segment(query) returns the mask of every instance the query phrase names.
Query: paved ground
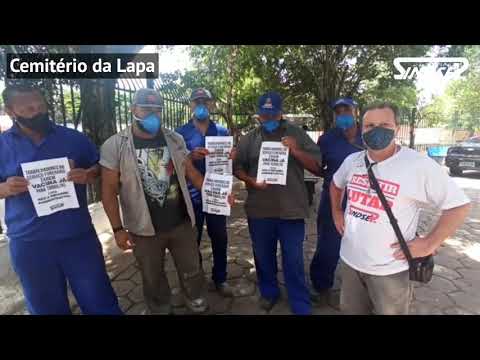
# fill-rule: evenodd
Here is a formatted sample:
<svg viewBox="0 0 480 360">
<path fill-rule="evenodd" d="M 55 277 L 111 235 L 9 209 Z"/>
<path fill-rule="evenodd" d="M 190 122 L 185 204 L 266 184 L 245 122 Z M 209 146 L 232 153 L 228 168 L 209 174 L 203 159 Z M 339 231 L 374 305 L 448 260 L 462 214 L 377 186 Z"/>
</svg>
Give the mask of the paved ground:
<svg viewBox="0 0 480 360">
<path fill-rule="evenodd" d="M 417 286 L 412 309 L 412 314 L 480 314 L 480 175 L 476 174 L 454 179 L 463 188 L 474 202 L 474 207 L 466 222 L 451 239 L 447 240 L 436 257 L 435 275 L 428 285 Z M 224 299 L 211 290 L 208 294 L 210 305 L 209 314 L 265 314 L 257 307 L 258 293 L 252 251 L 243 206 L 245 192 L 238 182 L 237 187 L 239 203 L 233 210 L 228 224 L 229 242 L 228 262 L 229 282 L 235 287 L 236 295 L 234 299 Z M 128 314 L 140 314 L 146 309 L 143 300 L 141 276 L 131 253 L 123 253 L 115 247 L 104 211 L 96 204 L 91 209 L 97 231 L 103 245 L 108 271 L 122 308 Z M 10 268 L 6 243 L 0 238 L 0 314 L 26 314 L 24 302 L 16 277 Z M 314 252 L 316 239 L 316 228 L 315 223 L 319 192 L 318 188 L 308 223 L 307 238 L 305 245 L 306 271 Z M 169 280 L 174 293 L 173 300 L 175 314 L 188 314 L 182 302 L 178 286 L 178 281 L 172 260 L 168 254 L 167 268 Z M 283 300 L 273 308 L 270 314 L 290 314 L 286 299 L 281 262 L 279 253 L 279 280 L 283 294 Z M 329 303 L 314 308 L 314 315 L 341 314 L 336 308 L 338 289 Z M 210 278 L 212 262 L 211 250 L 208 237 L 204 233 L 205 237 L 201 249 L 203 255 L 205 272 Z M 425 231 L 438 215 L 435 209 L 426 209 L 421 216 L 421 233 Z M 72 307 L 75 313 L 81 313 L 72 296 Z M 336 279 L 335 290 L 339 287 L 340 279 Z"/>
</svg>

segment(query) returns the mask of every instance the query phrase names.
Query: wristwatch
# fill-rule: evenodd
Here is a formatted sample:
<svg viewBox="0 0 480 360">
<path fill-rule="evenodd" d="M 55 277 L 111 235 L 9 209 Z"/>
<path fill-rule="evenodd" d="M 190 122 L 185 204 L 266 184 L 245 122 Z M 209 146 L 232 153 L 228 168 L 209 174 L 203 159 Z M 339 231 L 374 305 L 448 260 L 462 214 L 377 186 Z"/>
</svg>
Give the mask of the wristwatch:
<svg viewBox="0 0 480 360">
<path fill-rule="evenodd" d="M 121 226 L 111 229 L 113 230 L 113 234 L 115 234 L 121 231 L 125 230 L 123 226 Z"/>
</svg>

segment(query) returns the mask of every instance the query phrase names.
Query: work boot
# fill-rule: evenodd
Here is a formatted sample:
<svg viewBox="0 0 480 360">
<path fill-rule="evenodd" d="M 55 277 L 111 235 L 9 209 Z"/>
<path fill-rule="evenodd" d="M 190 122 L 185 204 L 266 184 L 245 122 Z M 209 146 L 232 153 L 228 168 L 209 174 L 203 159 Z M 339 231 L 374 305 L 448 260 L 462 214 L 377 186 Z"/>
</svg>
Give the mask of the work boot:
<svg viewBox="0 0 480 360">
<path fill-rule="evenodd" d="M 329 289 L 325 289 L 321 291 L 318 291 L 314 289 L 312 289 L 310 293 L 310 298 L 313 305 L 318 306 L 323 306 L 327 305 L 331 290 Z"/>
<path fill-rule="evenodd" d="M 151 310 L 147 308 L 140 313 L 140 315 L 173 315 L 173 311 L 171 305 L 169 304 L 164 304 L 166 305 L 157 306 L 155 310 L 156 311 L 151 311 Z"/>
<path fill-rule="evenodd" d="M 321 306 L 330 306 L 338 310 L 339 308 L 339 291 L 334 291 L 331 289 L 326 289 L 319 292 L 313 289 L 311 290 L 310 297 L 313 305 L 318 307 Z"/>
<path fill-rule="evenodd" d="M 278 298 L 274 300 L 270 300 L 263 297 L 261 297 L 259 301 L 259 305 L 261 309 L 267 311 L 265 312 L 270 312 L 271 310 L 275 305 L 278 302 L 279 298 Z"/>
<path fill-rule="evenodd" d="M 206 299 L 204 298 L 199 298 L 193 300 L 185 299 L 185 304 L 188 309 L 194 313 L 198 314 L 205 313 L 208 309 L 208 304 Z"/>
</svg>

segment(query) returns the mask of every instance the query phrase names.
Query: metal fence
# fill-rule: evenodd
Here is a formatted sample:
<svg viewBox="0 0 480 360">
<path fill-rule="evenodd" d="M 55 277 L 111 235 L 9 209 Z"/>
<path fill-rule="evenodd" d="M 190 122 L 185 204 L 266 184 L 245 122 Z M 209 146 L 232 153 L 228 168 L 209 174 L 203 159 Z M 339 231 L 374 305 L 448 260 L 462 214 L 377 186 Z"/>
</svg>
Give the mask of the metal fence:
<svg viewBox="0 0 480 360">
<path fill-rule="evenodd" d="M 163 118 L 163 126 L 171 130 L 173 130 L 189 121 L 191 114 L 188 94 L 182 92 L 177 84 L 173 83 L 165 83 L 158 79 L 146 82 L 139 79 L 121 79 L 116 82 L 114 93 L 114 109 L 116 130 L 120 131 L 131 125 L 132 121 L 132 116 L 130 108 L 135 92 L 141 88 L 148 87 L 153 88 L 160 93 L 164 101 Z M 51 117 L 56 123 L 83 131 L 80 117 L 81 109 L 81 98 L 79 85 L 75 83 L 67 84 L 54 84 L 50 89 L 46 89 L 45 93 L 49 104 Z M 234 123 L 248 124 L 251 120 L 252 114 L 234 114 L 233 119 Z M 227 123 L 224 118 L 220 113 L 213 111 L 211 115 L 211 119 L 223 126 L 227 127 Z"/>
<path fill-rule="evenodd" d="M 148 87 L 155 88 L 162 96 L 164 100 L 163 118 L 164 126 L 172 130 L 181 125 L 187 122 L 190 116 L 190 109 L 188 97 L 180 92 L 177 85 L 173 83 L 164 84 L 159 78 L 154 81 L 150 81 L 146 84 L 144 80 L 136 79 L 120 79 L 115 83 L 114 98 L 114 103 L 115 125 L 117 131 L 121 131 L 132 123 L 132 116 L 130 109 L 135 91 L 141 88 Z M 77 129 L 83 131 L 81 120 L 81 100 L 80 87 L 78 82 L 60 82 L 56 79 L 42 81 L 41 87 L 46 97 L 49 108 L 49 113 L 54 122 L 58 124 Z"/>
<path fill-rule="evenodd" d="M 415 109 L 404 109 L 399 110 L 400 124 L 400 129 L 397 138 L 398 142 L 405 146 L 411 147 L 411 148 L 423 153 L 427 153 L 430 148 L 448 147 L 454 145 L 455 141 L 436 138 L 437 139 L 429 139 L 426 144 L 424 141 L 417 141 L 416 137 L 420 130 L 431 132 L 436 128 L 431 128 L 426 119 L 420 119 Z"/>
<path fill-rule="evenodd" d="M 164 82 L 160 79 L 151 80 L 129 79 L 121 79 L 115 83 L 114 98 L 115 130 L 120 131 L 132 124 L 132 117 L 130 107 L 135 91 L 144 87 L 154 88 L 161 94 L 164 100 L 163 119 L 163 125 L 172 130 L 188 122 L 191 114 L 188 95 L 173 81 Z M 42 84 L 50 109 L 51 116 L 56 123 L 83 131 L 81 120 L 81 102 L 80 87 L 78 83 L 74 81 L 68 82 L 63 80 L 61 84 L 58 79 L 45 80 Z M 435 141 L 427 144 L 421 141 L 415 142 L 415 129 L 428 129 L 428 125 L 425 120 L 418 119 L 416 110 L 403 108 L 400 112 L 400 129 L 397 139 L 399 143 L 421 152 L 427 152 L 429 147 L 446 146 L 453 145 L 454 141 L 448 143 Z M 241 124 L 246 132 L 254 126 L 252 114 L 237 114 L 232 117 L 235 124 Z M 227 123 L 221 114 L 214 111 L 211 115 L 212 119 L 227 128 Z"/>
<path fill-rule="evenodd" d="M 153 88 L 159 92 L 163 98 L 164 102 L 163 117 L 162 116 L 163 124 L 168 129 L 173 130 L 189 121 L 191 114 L 189 95 L 181 91 L 175 83 L 164 83 L 159 79 L 148 82 L 147 86 Z M 138 89 L 146 86 L 139 81 L 131 80 L 118 82 L 115 89 L 116 121 L 120 130 L 131 124 L 132 118 L 129 108 L 135 92 Z M 250 114 L 236 114 L 232 115 L 234 124 L 243 123 L 248 123 L 253 115 Z M 224 127 L 228 127 L 226 120 L 220 113 L 213 111 L 210 115 L 211 119 Z"/>
<path fill-rule="evenodd" d="M 411 138 L 414 136 L 415 118 L 416 112 L 415 114 L 415 109 L 407 109 L 399 109 L 399 120 L 400 129 L 398 134 L 397 139 L 402 145 L 412 147 L 414 146 L 414 138 Z"/>
<path fill-rule="evenodd" d="M 118 81 L 115 87 L 115 108 L 116 122 L 118 130 L 122 130 L 132 124 L 132 115 L 130 111 L 130 105 L 132 102 L 135 91 L 146 86 L 156 89 L 161 95 L 164 101 L 164 107 L 162 116 L 163 124 L 166 128 L 173 130 L 188 121 L 190 116 L 190 110 L 188 98 L 178 90 L 176 84 L 165 84 L 159 79 L 152 81 L 148 81 L 147 85 L 139 79 L 123 79 Z"/>
</svg>

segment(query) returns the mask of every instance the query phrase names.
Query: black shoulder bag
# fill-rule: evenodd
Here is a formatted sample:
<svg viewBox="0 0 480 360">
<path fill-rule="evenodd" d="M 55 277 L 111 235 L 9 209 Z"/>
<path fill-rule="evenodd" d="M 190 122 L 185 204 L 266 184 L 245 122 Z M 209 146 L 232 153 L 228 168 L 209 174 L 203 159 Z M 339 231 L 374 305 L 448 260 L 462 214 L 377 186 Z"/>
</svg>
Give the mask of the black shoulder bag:
<svg viewBox="0 0 480 360">
<path fill-rule="evenodd" d="M 366 153 L 365 155 L 365 164 L 367 169 L 371 187 L 375 190 L 388 216 L 393 229 L 398 239 L 401 248 L 407 259 L 409 266 L 409 277 L 411 281 L 415 281 L 423 283 L 427 283 L 431 280 L 433 273 L 434 265 L 433 254 L 425 257 L 413 258 L 406 242 L 402 234 L 397 221 L 385 197 L 373 172 L 372 167 L 377 163 L 370 164 Z"/>
</svg>

